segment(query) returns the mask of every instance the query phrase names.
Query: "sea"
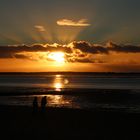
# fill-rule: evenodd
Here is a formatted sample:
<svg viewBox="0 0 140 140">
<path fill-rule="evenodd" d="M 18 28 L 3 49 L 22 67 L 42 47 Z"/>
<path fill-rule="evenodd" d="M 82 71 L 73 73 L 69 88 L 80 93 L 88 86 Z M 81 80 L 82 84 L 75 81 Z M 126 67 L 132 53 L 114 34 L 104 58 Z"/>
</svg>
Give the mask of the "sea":
<svg viewBox="0 0 140 140">
<path fill-rule="evenodd" d="M 49 73 L 0 73 L 0 105 L 27 106 L 32 106 L 32 104 L 34 97 L 38 97 L 38 104 L 40 105 L 41 98 L 45 96 L 47 97 L 47 107 L 64 108 L 84 109 L 91 110 L 119 111 L 140 113 L 140 73 L 95 73 L 61 72 L 51 72 Z"/>
</svg>

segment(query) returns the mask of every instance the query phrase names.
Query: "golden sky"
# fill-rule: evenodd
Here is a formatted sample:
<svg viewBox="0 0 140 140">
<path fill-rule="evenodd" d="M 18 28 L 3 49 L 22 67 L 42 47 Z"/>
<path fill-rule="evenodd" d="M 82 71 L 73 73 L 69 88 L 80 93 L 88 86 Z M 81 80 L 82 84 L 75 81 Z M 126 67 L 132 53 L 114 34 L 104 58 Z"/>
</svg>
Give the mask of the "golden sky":
<svg viewBox="0 0 140 140">
<path fill-rule="evenodd" d="M 87 71 L 94 72 L 139 72 L 140 70 L 140 47 L 135 45 L 127 45 L 117 44 L 112 42 L 108 42 L 105 44 L 92 44 L 88 42 L 84 41 L 75 41 L 68 44 L 63 45 L 61 44 L 41 44 L 25 45 L 21 45 L 1 46 L 0 49 L 0 72 L 37 72 L 60 71 L 72 71 L 89 72 Z"/>
</svg>

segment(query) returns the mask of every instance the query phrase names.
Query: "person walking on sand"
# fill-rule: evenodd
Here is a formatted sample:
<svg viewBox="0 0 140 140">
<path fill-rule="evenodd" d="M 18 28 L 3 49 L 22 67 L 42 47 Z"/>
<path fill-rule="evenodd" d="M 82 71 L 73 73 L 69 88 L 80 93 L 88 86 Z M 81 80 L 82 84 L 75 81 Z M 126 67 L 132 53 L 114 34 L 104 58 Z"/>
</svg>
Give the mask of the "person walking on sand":
<svg viewBox="0 0 140 140">
<path fill-rule="evenodd" d="M 46 108 L 47 100 L 45 95 L 43 98 L 42 96 L 41 103 L 41 112 L 44 113 L 46 112 Z"/>
<path fill-rule="evenodd" d="M 33 112 L 35 115 L 38 111 L 38 101 L 37 97 L 34 97 L 33 102 Z"/>
</svg>

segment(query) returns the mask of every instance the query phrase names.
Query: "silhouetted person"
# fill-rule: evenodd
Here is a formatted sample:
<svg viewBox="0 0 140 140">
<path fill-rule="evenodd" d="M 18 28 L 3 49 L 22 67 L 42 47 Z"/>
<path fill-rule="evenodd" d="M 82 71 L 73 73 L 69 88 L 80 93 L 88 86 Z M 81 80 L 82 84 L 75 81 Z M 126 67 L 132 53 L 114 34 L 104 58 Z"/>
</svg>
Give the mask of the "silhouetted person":
<svg viewBox="0 0 140 140">
<path fill-rule="evenodd" d="M 41 112 L 44 113 L 46 112 L 46 108 L 47 100 L 45 95 L 43 98 L 42 96 L 41 103 Z"/>
<path fill-rule="evenodd" d="M 33 104 L 33 112 L 35 115 L 38 111 L 38 101 L 37 97 L 34 97 Z"/>
</svg>

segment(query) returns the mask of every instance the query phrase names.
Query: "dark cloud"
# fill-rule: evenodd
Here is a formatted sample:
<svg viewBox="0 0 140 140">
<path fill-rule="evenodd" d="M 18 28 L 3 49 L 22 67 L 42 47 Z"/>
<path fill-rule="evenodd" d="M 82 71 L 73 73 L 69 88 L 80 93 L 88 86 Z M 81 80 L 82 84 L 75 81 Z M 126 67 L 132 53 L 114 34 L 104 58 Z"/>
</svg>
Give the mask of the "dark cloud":
<svg viewBox="0 0 140 140">
<path fill-rule="evenodd" d="M 71 47 L 70 47 L 67 45 L 51 44 L 50 46 L 50 44 L 46 44 L 45 47 L 48 49 L 45 51 L 52 51 L 50 52 L 57 51 L 61 51 L 67 53 L 72 53 L 73 52 Z"/>
<path fill-rule="evenodd" d="M 12 57 L 19 59 L 29 59 L 29 57 L 23 54 L 16 54 Z"/>
<path fill-rule="evenodd" d="M 92 61 L 88 58 L 76 58 L 74 59 L 69 59 L 68 62 L 72 62 L 73 63 L 77 62 L 82 63 L 92 63 L 94 61 Z"/>
<path fill-rule="evenodd" d="M 12 53 L 4 53 L 0 52 L 0 58 L 4 58 L 2 59 L 7 58 L 13 58 L 13 57 Z"/>
<path fill-rule="evenodd" d="M 112 42 L 108 42 L 110 43 L 107 43 L 107 49 L 110 51 L 120 52 L 131 53 L 139 53 L 140 51 L 140 46 L 128 45 L 118 45 Z"/>
<path fill-rule="evenodd" d="M 31 46 L 23 45 L 14 45 L 12 46 L 0 46 L 0 52 L 3 53 L 12 53 L 27 52 L 31 52 L 42 51 L 46 51 L 45 47 L 44 47 L 41 45 L 35 45 Z"/>
<path fill-rule="evenodd" d="M 140 46 L 128 45 L 118 45 L 112 42 L 105 43 L 107 44 L 105 45 L 95 44 L 91 44 L 87 42 L 83 41 L 78 41 L 80 42 L 73 42 L 73 45 L 75 49 L 78 49 L 85 53 L 100 54 L 100 53 L 107 54 L 111 52 L 115 52 L 130 53 L 140 53 Z"/>
<path fill-rule="evenodd" d="M 49 52 L 58 51 L 62 51 L 68 53 L 72 53 L 72 49 L 69 47 L 63 45 L 55 44 L 50 44 L 52 45 L 48 44 L 43 45 L 41 44 L 35 44 L 30 46 L 24 45 L 15 45 L 11 46 L 13 45 L 9 46 L 0 46 L 0 58 L 13 58 L 15 56 L 17 58 L 19 58 L 19 55 L 15 55 L 18 53 L 29 52 Z M 25 55 L 22 57 L 25 58 Z"/>
<path fill-rule="evenodd" d="M 82 52 L 89 53 L 97 54 L 100 53 L 108 53 L 107 47 L 106 49 L 104 46 L 95 44 L 91 45 L 90 43 L 84 41 L 80 41 L 78 42 L 73 42 L 74 48 L 77 49 L 81 50 Z"/>
<path fill-rule="evenodd" d="M 19 54 L 7 53 L 1 53 L 0 51 L 0 58 L 4 58 L 2 59 L 7 58 L 11 58 L 24 59 L 29 59 L 29 57 L 23 54 Z"/>
<path fill-rule="evenodd" d="M 21 58 L 21 54 L 20 56 L 16 53 L 29 52 L 35 52 L 40 51 L 44 52 L 45 50 L 45 48 L 43 46 L 39 45 L 32 46 L 20 45 L 14 45 L 12 46 L 0 46 L 0 58 Z"/>
<path fill-rule="evenodd" d="M 61 45 L 57 44 L 51 44 L 53 45 L 48 44 L 44 45 L 40 44 L 36 44 L 29 46 L 25 45 L 21 45 L 5 46 L 0 46 L 0 52 L 3 53 L 9 53 L 7 52 L 12 53 L 27 52 L 41 52 L 54 51 L 58 51 L 58 50 L 60 51 L 71 52 L 71 49 L 66 46 Z"/>
<path fill-rule="evenodd" d="M 72 58 L 68 59 L 68 62 L 76 63 L 74 62 L 83 63 L 105 63 L 105 61 L 100 60 L 96 59 L 95 61 L 95 59 L 85 58 L 79 58 L 71 59 Z"/>
</svg>

